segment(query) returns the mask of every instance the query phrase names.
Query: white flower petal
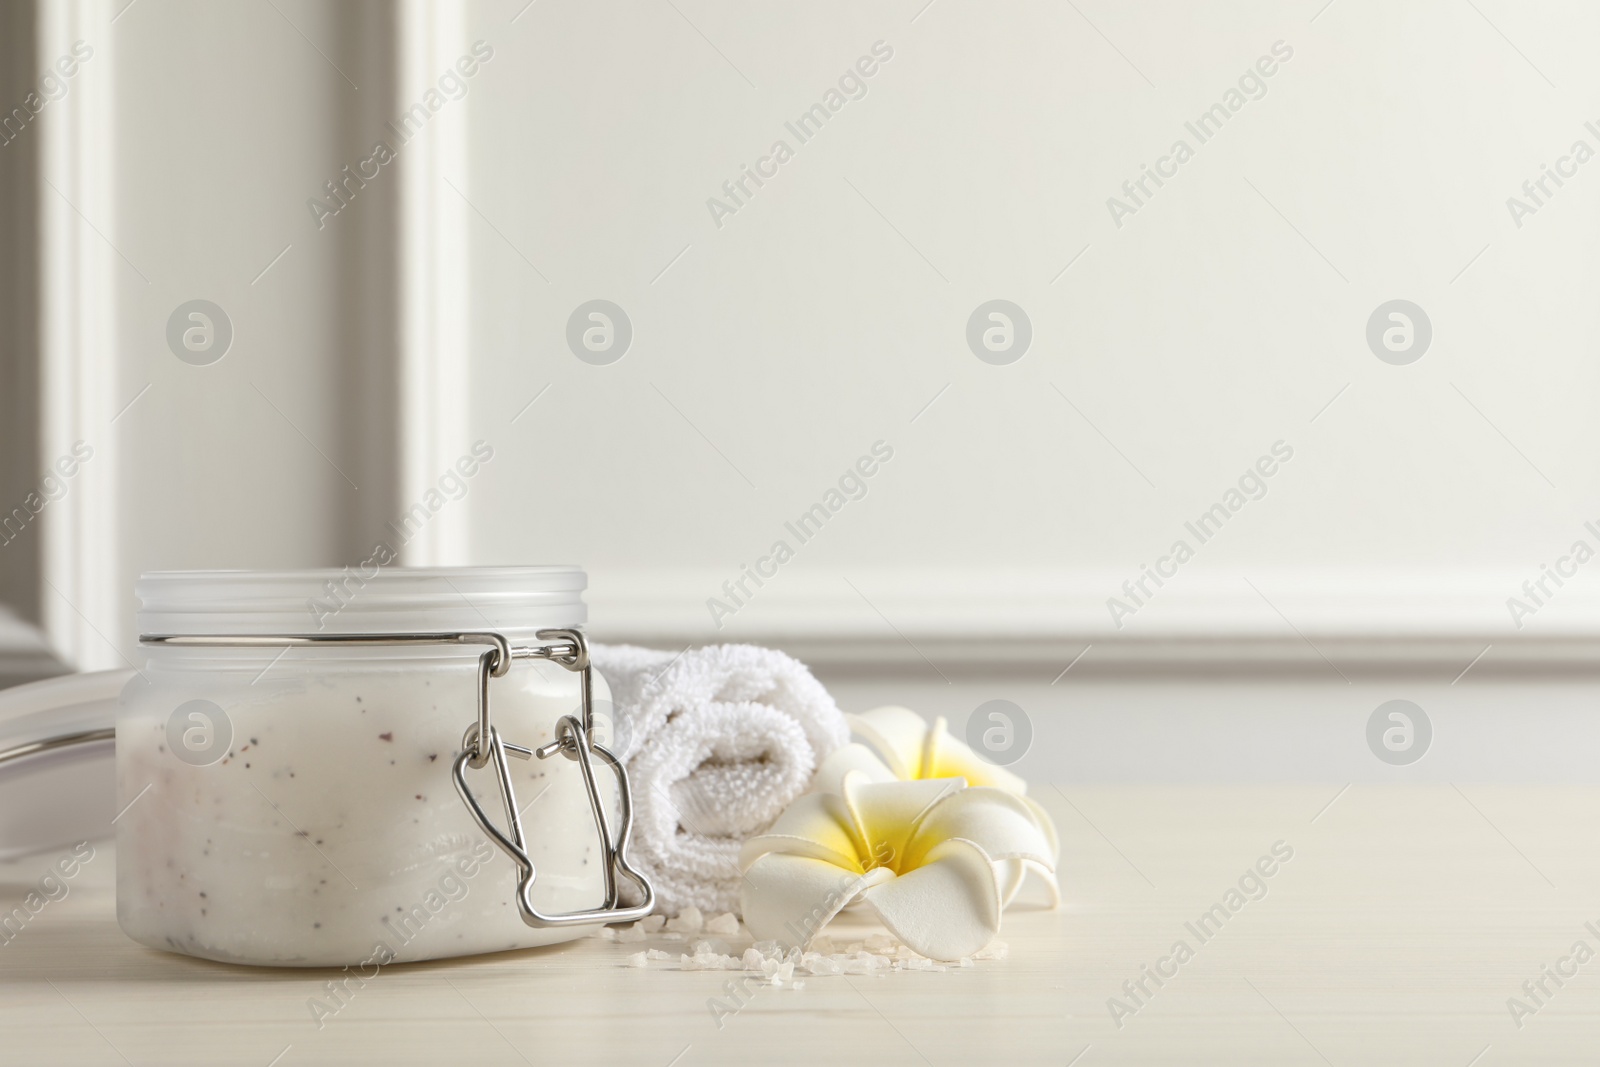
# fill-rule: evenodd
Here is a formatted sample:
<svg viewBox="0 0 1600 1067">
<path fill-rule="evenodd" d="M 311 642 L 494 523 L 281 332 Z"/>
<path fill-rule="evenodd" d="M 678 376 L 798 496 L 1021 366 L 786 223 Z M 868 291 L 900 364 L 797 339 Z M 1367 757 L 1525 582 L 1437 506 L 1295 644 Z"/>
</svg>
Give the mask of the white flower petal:
<svg viewBox="0 0 1600 1067">
<path fill-rule="evenodd" d="M 883 868 L 862 875 L 810 857 L 772 853 L 759 858 L 746 869 L 741 891 L 741 908 L 745 924 L 755 941 L 772 940 L 790 946 L 805 947 L 838 911 L 865 890 L 894 878 L 893 873 Z"/>
<path fill-rule="evenodd" d="M 923 855 L 946 839 L 959 838 L 969 840 L 984 851 L 989 860 L 1015 859 L 1032 861 L 1053 870 L 1055 859 L 1048 836 L 1022 797 L 993 787 L 962 789 L 945 797 L 924 817 L 907 849 L 905 863 L 915 867 L 925 861 Z"/>
<path fill-rule="evenodd" d="M 849 871 L 861 874 L 863 867 L 853 853 L 847 854 L 839 853 L 812 838 L 789 834 L 764 834 L 745 840 L 738 860 L 741 869 L 747 868 L 763 856 L 773 854 L 798 855 L 820 860 Z"/>
<path fill-rule="evenodd" d="M 958 779 L 910 781 L 872 782 L 858 770 L 846 774 L 843 783 L 843 798 L 866 849 L 862 855 L 865 865 L 891 865 L 900 870 L 906 869 L 903 860 L 919 825 L 927 814 L 949 796 L 959 794 L 966 784 Z"/>
<path fill-rule="evenodd" d="M 941 842 L 929 852 L 927 864 L 890 881 L 864 889 L 863 897 L 891 932 L 914 950 L 933 959 L 953 960 L 972 955 L 986 946 L 1000 930 L 1000 895 L 991 863 L 980 848 L 968 841 L 954 839 Z"/>
<path fill-rule="evenodd" d="M 962 775 L 936 775 L 934 770 L 941 745 L 941 739 L 947 736 L 947 720 L 941 716 L 937 716 L 923 738 L 916 776 L 920 778 L 943 777 L 958 777 Z"/>
<path fill-rule="evenodd" d="M 816 843 L 841 859 L 841 865 L 860 869 L 859 858 L 867 854 L 865 842 L 857 833 L 853 815 L 841 796 L 828 793 L 813 793 L 800 796 L 782 813 L 765 834 L 747 841 L 741 853 L 741 863 L 747 865 L 764 852 L 775 851 L 795 851 L 788 848 L 757 847 L 757 843 L 770 838 L 802 838 Z"/>
<path fill-rule="evenodd" d="M 1025 793 L 1027 786 L 1025 779 L 982 757 L 969 746 L 949 733 L 944 718 L 938 718 L 925 741 L 923 760 L 919 776 L 929 778 L 964 777 L 970 785 L 999 788 L 1018 795 Z"/>
<path fill-rule="evenodd" d="M 929 725 L 915 712 L 902 706 L 886 706 L 858 715 L 848 715 L 847 719 L 853 732 L 865 738 L 885 761 L 898 779 L 907 780 L 919 778 L 925 737 Z"/>
<path fill-rule="evenodd" d="M 999 889 L 1002 909 L 1008 907 L 1022 887 L 1027 878 L 1028 868 L 1025 861 L 1017 859 L 992 860 Z"/>
<path fill-rule="evenodd" d="M 1049 902 L 1048 907 L 1052 909 L 1059 907 L 1061 902 L 1061 895 L 1057 872 L 1053 869 L 1044 867 L 1030 861 L 1021 861 L 1028 872 L 1040 878 L 1045 886 Z"/>
<path fill-rule="evenodd" d="M 1061 853 L 1059 836 L 1051 816 L 1038 802 L 1022 795 L 1021 800 L 1027 805 L 1047 839 L 1050 849 L 1051 865 L 1047 867 L 1024 860 L 1025 869 L 1041 879 L 1045 886 L 1050 908 L 1060 907 L 1061 893 L 1059 881 L 1059 865 Z"/>
<path fill-rule="evenodd" d="M 836 750 L 827 757 L 816 773 L 809 791 L 820 792 L 841 793 L 843 779 L 846 773 L 852 770 L 859 770 L 874 782 L 897 780 L 894 771 L 866 746 L 860 743 L 852 743 Z"/>
<path fill-rule="evenodd" d="M 997 880 L 1001 893 L 1002 909 L 1008 909 L 1031 877 L 1038 879 L 1042 884 L 1047 902 L 1046 909 L 1054 909 L 1060 907 L 1061 895 L 1057 876 L 1054 871 L 1032 861 L 1012 859 L 993 862 Z"/>
<path fill-rule="evenodd" d="M 1060 844 L 1059 837 L 1051 816 L 1038 802 L 1023 795 L 1022 799 L 1034 816 L 1041 829 L 1045 834 L 1049 844 L 1052 862 L 1060 859 Z"/>
</svg>

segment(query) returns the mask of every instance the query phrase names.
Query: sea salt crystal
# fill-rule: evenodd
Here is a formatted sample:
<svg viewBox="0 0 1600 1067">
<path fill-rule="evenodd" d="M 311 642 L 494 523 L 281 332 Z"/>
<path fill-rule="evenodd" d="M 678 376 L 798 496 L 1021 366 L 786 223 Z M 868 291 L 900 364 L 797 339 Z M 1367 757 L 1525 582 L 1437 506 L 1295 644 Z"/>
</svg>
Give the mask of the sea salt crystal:
<svg viewBox="0 0 1600 1067">
<path fill-rule="evenodd" d="M 664 920 L 658 915 L 613 933 L 618 941 L 645 941 L 647 930 L 662 930 L 657 936 L 662 940 L 691 942 L 689 951 L 678 956 L 682 971 L 730 970 L 752 973 L 774 988 L 803 989 L 805 976 L 871 975 L 892 972 L 941 972 L 975 968 L 978 960 L 1005 959 L 1009 950 L 1005 942 L 994 941 L 982 951 L 949 963 L 924 957 L 894 937 L 878 933 L 846 945 L 847 951 L 839 952 L 831 938 L 817 937 L 806 950 L 771 940 L 756 942 L 736 956 L 727 942 L 717 937 L 691 938 L 690 933 L 701 930 L 712 935 L 738 931 L 739 922 L 731 913 L 721 914 L 708 921 L 695 909 L 686 909 L 677 919 Z M 643 967 L 649 961 L 671 960 L 672 954 L 654 948 L 627 957 L 628 966 Z"/>
<path fill-rule="evenodd" d="M 680 959 L 681 969 L 686 970 L 743 970 L 740 958 L 725 955 L 715 952 L 697 952 L 693 955 L 682 955 Z"/>
<path fill-rule="evenodd" d="M 737 936 L 739 932 L 739 920 L 731 913 L 724 913 L 706 921 L 704 928 L 705 932 L 709 934 L 726 937 Z"/>
<path fill-rule="evenodd" d="M 647 932 L 655 932 L 661 930 L 667 921 L 666 916 L 661 914 L 652 914 L 639 921 L 639 926 Z"/>
<path fill-rule="evenodd" d="M 857 952 L 842 958 L 842 962 L 845 967 L 845 974 L 872 974 L 890 969 L 894 962 L 887 957 L 882 957 L 871 952 Z"/>
<path fill-rule="evenodd" d="M 598 932 L 599 938 L 603 940 L 615 940 L 617 936 L 617 931 L 613 927 L 607 926 L 602 926 Z"/>
<path fill-rule="evenodd" d="M 682 909 L 677 917 L 667 920 L 666 925 L 667 930 L 690 934 L 699 932 L 704 924 L 704 918 L 702 912 L 696 907 L 690 906 Z"/>
<path fill-rule="evenodd" d="M 824 976 L 836 976 L 844 973 L 844 965 L 836 958 L 818 953 L 809 953 L 802 957 L 802 965 L 807 972 L 813 975 Z"/>
</svg>

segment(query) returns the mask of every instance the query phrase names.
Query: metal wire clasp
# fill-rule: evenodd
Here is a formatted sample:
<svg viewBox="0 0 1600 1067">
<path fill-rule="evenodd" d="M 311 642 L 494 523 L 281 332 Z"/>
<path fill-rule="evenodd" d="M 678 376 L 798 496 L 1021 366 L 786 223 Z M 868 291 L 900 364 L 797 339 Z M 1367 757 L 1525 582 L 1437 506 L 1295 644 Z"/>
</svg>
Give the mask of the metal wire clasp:
<svg viewBox="0 0 1600 1067">
<path fill-rule="evenodd" d="M 585 635 L 574 629 L 538 630 L 539 646 L 513 646 L 501 633 L 490 631 L 393 634 L 141 635 L 141 643 L 177 646 L 230 647 L 293 647 L 335 644 L 364 646 L 403 645 L 477 644 L 489 646 L 477 659 L 477 717 L 467 728 L 451 773 L 458 794 L 479 826 L 518 867 L 516 901 L 521 919 L 531 927 L 554 927 L 632 921 L 648 915 L 654 908 L 654 889 L 646 877 L 631 866 L 628 856 L 633 810 L 629 777 L 619 757 L 593 739 L 593 678 Z M 559 752 L 577 763 L 583 777 L 603 855 L 604 898 L 600 907 L 548 915 L 538 910 L 531 897 L 538 872 L 529 855 L 507 757 L 547 758 Z M 491 720 L 490 680 L 504 677 L 518 659 L 545 659 L 580 675 L 581 701 L 579 715 L 564 715 L 557 721 L 555 740 L 535 750 L 503 740 Z M 505 829 L 495 823 L 466 783 L 466 769 L 481 769 L 492 764 L 505 810 Z M 613 835 L 606 801 L 597 784 L 594 767 L 596 755 L 613 771 L 618 785 L 617 829 Z M 640 891 L 642 902 L 626 908 L 620 904 L 619 875 L 631 881 Z"/>
<path fill-rule="evenodd" d="M 505 674 L 501 649 L 490 649 L 479 656 L 479 713 L 477 722 L 469 726 L 453 768 L 453 778 L 459 795 L 484 832 L 518 865 L 519 873 L 517 904 L 524 923 L 537 927 L 617 922 L 644 918 L 654 907 L 654 891 L 648 880 L 631 866 L 627 855 L 632 823 L 632 798 L 627 772 L 619 757 L 593 739 L 592 673 L 585 636 L 575 629 L 538 630 L 538 639 L 557 643 L 534 647 L 520 646 L 509 649 L 511 659 L 546 659 L 580 675 L 581 714 L 561 716 L 556 725 L 556 739 L 535 751 L 503 741 L 489 719 L 489 679 Z M 537 872 L 528 852 L 506 755 L 544 759 L 560 752 L 577 762 L 583 776 L 604 857 L 604 902 L 600 908 L 549 915 L 540 912 L 531 900 Z M 479 768 L 492 761 L 505 809 L 506 831 L 495 825 L 466 783 L 466 767 Z M 617 776 L 619 801 L 618 828 L 614 837 L 604 797 L 597 786 L 593 763 L 595 755 L 605 762 Z M 642 892 L 643 902 L 633 907 L 620 906 L 618 874 L 628 877 Z"/>
</svg>

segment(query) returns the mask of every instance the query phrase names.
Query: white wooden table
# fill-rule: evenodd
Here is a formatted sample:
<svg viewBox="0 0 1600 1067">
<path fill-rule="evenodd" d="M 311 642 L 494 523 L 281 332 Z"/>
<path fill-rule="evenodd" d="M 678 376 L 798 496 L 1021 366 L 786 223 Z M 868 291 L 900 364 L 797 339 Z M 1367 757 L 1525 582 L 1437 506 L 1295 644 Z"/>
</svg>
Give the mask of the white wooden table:
<svg viewBox="0 0 1600 1067">
<path fill-rule="evenodd" d="M 384 970 L 319 1030 L 306 1004 L 335 972 L 264 971 L 212 964 L 152 951 L 126 940 L 115 925 L 108 846 L 73 883 L 69 897 L 48 907 L 0 952 L 0 1064 L 42 1064 L 495 1064 L 593 1062 L 652 1065 L 750 1062 L 1148 1064 L 1421 1064 L 1451 1067 L 1600 1060 L 1600 958 L 1587 962 L 1518 1027 L 1506 1002 L 1581 939 L 1599 952 L 1600 870 L 1592 838 L 1600 824 L 1600 788 L 1354 786 L 1342 793 L 1332 786 L 1034 789 L 1062 828 L 1067 905 L 1058 912 L 1014 911 L 1005 922 L 1010 958 L 955 972 L 808 979 L 803 989 L 762 988 L 719 1029 L 708 1006 L 731 975 L 654 963 L 641 971 L 622 962 L 637 946 L 590 938 L 566 947 Z M 1294 851 L 1252 899 L 1203 944 L 1186 928 L 1280 840 Z M 1182 938 L 1195 953 L 1118 1028 L 1106 1003 Z M 11 908 L 42 863 L 0 868 L 0 891 Z"/>
</svg>

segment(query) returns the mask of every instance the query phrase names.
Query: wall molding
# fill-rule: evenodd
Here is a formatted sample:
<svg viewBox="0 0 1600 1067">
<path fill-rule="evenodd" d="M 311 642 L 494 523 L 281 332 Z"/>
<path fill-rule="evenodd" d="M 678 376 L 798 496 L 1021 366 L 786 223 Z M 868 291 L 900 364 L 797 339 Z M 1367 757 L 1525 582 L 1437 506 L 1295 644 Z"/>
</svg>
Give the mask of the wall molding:
<svg viewBox="0 0 1600 1067">
<path fill-rule="evenodd" d="M 420 500 L 470 446 L 470 300 L 468 236 L 470 221 L 465 100 L 454 106 L 462 110 L 431 122 L 398 149 L 401 187 L 400 228 L 400 303 L 402 326 L 400 341 L 400 499 L 408 503 Z M 405 0 L 398 10 L 399 74 L 397 117 L 469 49 L 461 6 L 437 0 Z M 469 529 L 465 509 L 447 507 L 401 549 L 406 565 L 451 565 L 469 562 Z"/>
<path fill-rule="evenodd" d="M 1150 668 L 1351 672 L 1405 670 L 1460 671 L 1476 659 L 1473 671 L 1540 669 L 1600 670 L 1600 594 L 1570 583 L 1515 626 L 1505 600 L 1520 593 L 1523 576 L 1491 573 L 1415 575 L 1374 573 L 1187 575 L 1161 589 L 1118 629 L 1105 605 L 1124 577 L 1093 573 L 903 569 L 779 575 L 754 593 L 718 630 L 705 603 L 712 595 L 729 602 L 721 587 L 734 571 L 642 570 L 594 567 L 587 599 L 595 638 L 669 646 L 730 641 L 777 644 L 824 665 L 908 668 L 931 665 L 946 673 L 1000 666 L 1058 673 L 1090 646 L 1074 673 Z"/>
<path fill-rule="evenodd" d="M 113 641 L 123 629 L 120 607 L 124 583 L 119 564 L 116 420 L 122 400 L 118 366 L 116 270 L 127 270 L 116 251 L 115 134 L 110 10 L 97 0 L 38 3 L 37 68 L 48 66 L 82 40 L 94 48 L 93 58 L 72 81 L 70 91 L 42 114 L 35 127 L 41 139 L 41 186 L 38 193 L 41 292 L 40 347 L 41 403 L 40 458 L 47 466 L 70 454 L 79 440 L 93 449 L 93 456 L 71 480 L 68 492 L 41 511 L 41 617 L 51 647 L 64 662 L 84 671 L 124 665 Z"/>
</svg>

